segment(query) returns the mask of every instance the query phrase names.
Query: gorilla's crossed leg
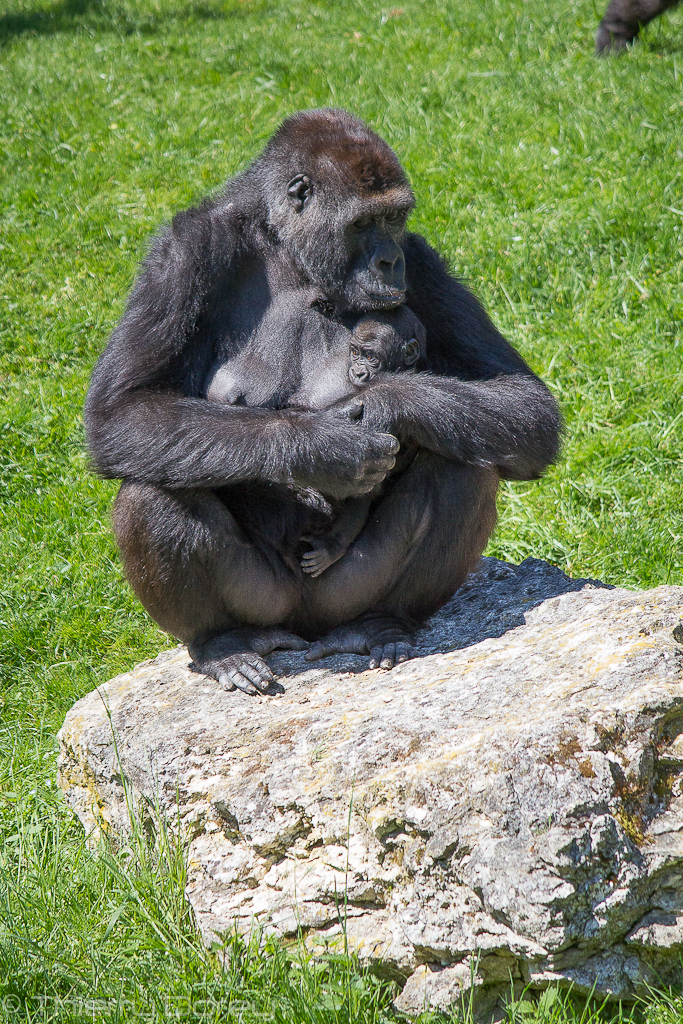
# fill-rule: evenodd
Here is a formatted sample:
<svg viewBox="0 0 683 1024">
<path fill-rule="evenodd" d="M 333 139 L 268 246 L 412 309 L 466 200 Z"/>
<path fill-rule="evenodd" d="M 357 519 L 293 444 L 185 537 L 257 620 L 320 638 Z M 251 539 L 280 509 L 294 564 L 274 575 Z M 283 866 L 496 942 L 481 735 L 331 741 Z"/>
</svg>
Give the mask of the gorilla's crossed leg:
<svg viewBox="0 0 683 1024">
<path fill-rule="evenodd" d="M 461 465 L 422 451 L 408 469 L 392 483 L 347 554 L 319 577 L 312 578 L 284 563 L 277 552 L 249 538 L 221 500 L 211 491 L 168 491 L 149 484 L 124 483 L 115 506 L 114 525 L 129 580 L 146 608 L 162 627 L 185 641 L 198 669 L 220 681 L 225 687 L 265 692 L 277 684 L 262 656 L 277 648 L 304 650 L 308 645 L 297 633 L 312 639 L 333 630 L 313 643 L 306 657 L 313 660 L 336 652 L 370 654 L 370 668 L 388 668 L 411 657 L 411 630 L 444 603 L 464 579 L 480 555 L 495 522 L 496 471 Z M 458 520 L 450 518 L 457 508 Z"/>
</svg>

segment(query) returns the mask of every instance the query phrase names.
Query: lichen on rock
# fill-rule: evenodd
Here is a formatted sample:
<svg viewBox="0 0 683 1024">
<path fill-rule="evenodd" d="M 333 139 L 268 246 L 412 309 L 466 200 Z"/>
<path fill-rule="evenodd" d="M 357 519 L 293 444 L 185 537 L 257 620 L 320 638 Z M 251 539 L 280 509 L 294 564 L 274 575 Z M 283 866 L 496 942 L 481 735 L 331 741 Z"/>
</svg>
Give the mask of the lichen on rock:
<svg viewBox="0 0 683 1024">
<path fill-rule="evenodd" d="M 278 698 L 229 693 L 191 670 L 185 649 L 172 650 L 91 692 L 71 708 L 60 734 L 59 784 L 88 831 L 127 832 L 130 810 L 151 820 L 160 815 L 189 840 L 188 897 L 207 943 L 233 927 L 248 931 L 254 922 L 285 939 L 301 934 L 311 949 L 349 947 L 374 969 L 405 983 L 396 1004 L 408 1014 L 458 1001 L 472 989 L 479 1011 L 488 1013 L 513 984 L 541 989 L 555 983 L 581 993 L 627 1000 L 679 978 L 683 940 L 683 647 L 672 632 L 683 616 L 683 587 L 634 592 L 568 578 L 556 568 L 530 558 L 519 567 L 483 558 L 480 568 L 417 637 L 420 657 L 389 672 L 364 670 L 365 659 L 341 655 L 311 667 L 300 654 L 277 653 L 268 660 L 281 674 L 286 693 Z"/>
</svg>

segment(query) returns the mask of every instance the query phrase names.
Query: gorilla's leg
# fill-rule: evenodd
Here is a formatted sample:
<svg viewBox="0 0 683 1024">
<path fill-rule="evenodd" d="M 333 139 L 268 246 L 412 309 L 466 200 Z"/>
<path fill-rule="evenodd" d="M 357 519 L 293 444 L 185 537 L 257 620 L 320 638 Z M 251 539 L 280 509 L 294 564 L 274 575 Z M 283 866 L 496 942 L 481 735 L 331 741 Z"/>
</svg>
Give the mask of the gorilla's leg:
<svg viewBox="0 0 683 1024">
<path fill-rule="evenodd" d="M 367 525 L 345 556 L 319 577 L 307 583 L 310 616 L 315 619 L 326 613 L 333 631 L 312 645 L 307 657 L 311 660 L 336 652 L 371 653 L 370 667 L 389 667 L 412 656 L 410 631 L 445 603 L 476 564 L 496 523 L 495 499 L 499 475 L 493 470 L 459 465 L 423 451 L 394 484 L 386 497 L 369 516 Z M 335 620 L 346 624 L 334 628 Z"/>
<path fill-rule="evenodd" d="M 677 4 L 680 0 L 610 0 L 597 32 L 595 45 L 598 53 L 620 51 L 637 37 L 641 27 L 656 17 Z"/>
<path fill-rule="evenodd" d="M 298 597 L 297 585 L 276 556 L 269 560 L 248 540 L 221 501 L 210 491 L 168 491 L 149 484 L 124 482 L 114 505 L 113 522 L 127 577 L 145 608 L 163 629 L 186 642 L 197 669 L 219 680 L 228 690 L 237 687 L 251 693 L 273 687 L 275 677 L 261 657 L 278 647 L 301 650 L 308 646 L 304 640 L 276 627 L 289 617 Z"/>
</svg>

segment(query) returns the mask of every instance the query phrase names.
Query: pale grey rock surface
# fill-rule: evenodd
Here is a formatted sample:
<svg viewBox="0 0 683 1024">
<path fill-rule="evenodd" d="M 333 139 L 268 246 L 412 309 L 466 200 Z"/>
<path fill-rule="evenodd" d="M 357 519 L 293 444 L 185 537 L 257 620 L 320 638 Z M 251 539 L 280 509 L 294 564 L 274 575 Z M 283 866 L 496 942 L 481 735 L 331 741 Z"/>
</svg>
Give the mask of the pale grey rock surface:
<svg viewBox="0 0 683 1024">
<path fill-rule="evenodd" d="M 152 821 L 160 815 L 190 838 L 188 895 L 207 943 L 234 925 L 248 931 L 254 921 L 285 938 L 301 932 L 311 948 L 341 947 L 344 916 L 349 944 L 371 966 L 406 982 L 396 1004 L 408 1013 L 457 1001 L 474 985 L 479 1015 L 489 1013 L 513 981 L 540 989 L 552 983 L 625 1000 L 682 978 L 683 934 L 683 648 L 671 634 L 683 616 L 683 587 L 634 592 L 569 579 L 555 567 L 530 559 L 518 567 L 484 558 L 479 569 L 419 635 L 420 658 L 387 672 L 365 670 L 366 658 L 339 656 L 310 666 L 301 655 L 281 652 L 268 659 L 282 673 L 285 696 L 250 698 L 192 672 L 185 649 L 166 652 L 85 696 L 69 711 L 60 735 L 59 785 L 88 831 L 126 832 L 130 825 L 122 778 L 127 779 L 137 813 Z"/>
</svg>

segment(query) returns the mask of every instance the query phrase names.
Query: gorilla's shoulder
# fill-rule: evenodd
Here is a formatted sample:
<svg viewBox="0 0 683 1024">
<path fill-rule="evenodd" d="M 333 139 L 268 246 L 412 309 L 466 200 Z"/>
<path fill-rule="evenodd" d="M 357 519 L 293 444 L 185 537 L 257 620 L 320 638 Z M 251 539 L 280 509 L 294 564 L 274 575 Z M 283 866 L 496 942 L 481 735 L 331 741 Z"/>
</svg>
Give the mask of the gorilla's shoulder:
<svg viewBox="0 0 683 1024">
<path fill-rule="evenodd" d="M 443 272 L 448 272 L 448 266 L 446 260 L 426 240 L 422 235 L 412 232 L 406 232 L 403 247 L 407 265 L 430 267 L 439 267 Z"/>
<path fill-rule="evenodd" d="M 467 292 L 464 287 L 453 273 L 446 258 L 429 244 L 424 237 L 417 233 L 407 232 L 403 242 L 403 248 L 406 265 L 406 272 L 412 289 L 427 290 L 445 288 L 450 293 L 456 293 Z"/>
<path fill-rule="evenodd" d="M 244 229 L 244 214 L 233 203 L 220 199 L 205 199 L 199 204 L 179 212 L 174 216 L 170 224 L 162 228 L 153 240 L 145 264 L 147 268 L 164 266 L 169 269 L 173 267 L 185 274 L 192 265 L 213 266 L 232 262 L 238 249 L 244 246 L 246 241 Z"/>
</svg>

